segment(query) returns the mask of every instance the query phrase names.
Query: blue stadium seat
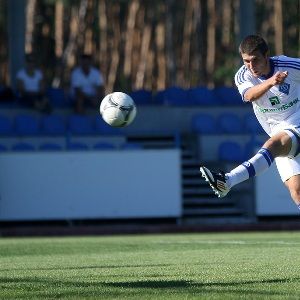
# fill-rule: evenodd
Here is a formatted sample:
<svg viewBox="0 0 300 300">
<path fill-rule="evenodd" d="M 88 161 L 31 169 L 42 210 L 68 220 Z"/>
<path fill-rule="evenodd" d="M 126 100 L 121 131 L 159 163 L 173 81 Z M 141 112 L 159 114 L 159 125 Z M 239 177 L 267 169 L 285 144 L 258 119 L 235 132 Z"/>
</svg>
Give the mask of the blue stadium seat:
<svg viewBox="0 0 300 300">
<path fill-rule="evenodd" d="M 143 149 L 142 145 L 141 145 L 137 143 L 126 142 L 128 143 L 124 143 L 123 146 L 122 144 L 120 148 L 123 150 L 139 150 Z"/>
<path fill-rule="evenodd" d="M 206 87 L 195 87 L 197 88 L 192 88 L 187 91 L 187 98 L 189 103 L 196 105 L 217 105 L 219 104 L 218 99 L 215 94 L 213 90 Z"/>
<path fill-rule="evenodd" d="M 80 142 L 71 142 L 67 145 L 67 149 L 70 150 L 81 151 L 85 151 L 89 149 L 88 145 L 84 143 Z"/>
<path fill-rule="evenodd" d="M 213 134 L 218 133 L 218 131 L 217 124 L 215 119 L 212 115 L 204 113 L 200 113 L 195 115 L 194 115 L 192 119 L 192 130 L 194 133 L 207 134 Z"/>
<path fill-rule="evenodd" d="M 169 105 L 179 106 L 183 106 L 190 105 L 190 104 L 188 101 L 187 95 L 187 91 L 185 89 L 178 87 L 169 87 L 171 88 L 167 88 L 164 92 L 164 104 Z"/>
<path fill-rule="evenodd" d="M 142 104 L 140 105 L 147 104 L 153 104 L 152 96 L 152 92 L 144 89 L 142 89 L 140 90 L 133 91 L 128 95 L 130 95 L 136 104 L 137 105 Z"/>
<path fill-rule="evenodd" d="M 43 134 L 48 135 L 64 135 L 66 132 L 66 125 L 64 121 L 63 117 L 62 117 L 58 115 L 48 115 L 41 118 L 41 129 Z"/>
<path fill-rule="evenodd" d="M 63 150 L 62 146 L 58 144 L 54 143 L 44 143 L 40 145 L 39 150 L 44 151 L 59 151 Z"/>
<path fill-rule="evenodd" d="M 255 113 L 249 113 L 245 115 L 243 119 L 244 121 L 244 128 L 246 133 L 255 134 L 261 134 L 265 133 L 265 132 L 262 128 L 260 124 L 254 114 Z"/>
<path fill-rule="evenodd" d="M 113 127 L 104 122 L 101 116 L 99 115 L 98 114 L 95 118 L 95 130 L 97 134 L 106 135 L 122 135 L 122 129 L 115 127 Z"/>
<path fill-rule="evenodd" d="M 255 139 L 256 138 L 251 138 L 250 141 L 245 144 L 245 158 L 248 159 L 255 155 L 262 146 L 263 144 L 263 142 Z"/>
<path fill-rule="evenodd" d="M 164 104 L 164 100 L 165 90 L 161 90 L 157 92 L 156 92 L 154 96 L 153 95 L 154 101 L 154 103 L 157 104 Z"/>
<path fill-rule="evenodd" d="M 240 118 L 240 117 L 235 114 L 231 113 L 224 113 L 220 115 L 219 116 L 217 121 L 220 132 L 224 133 L 233 134 L 240 134 L 244 132 L 243 124 Z"/>
<path fill-rule="evenodd" d="M 97 143 L 92 147 L 96 150 L 115 150 L 116 148 L 113 144 L 105 142 L 101 142 Z"/>
<path fill-rule="evenodd" d="M 215 88 L 215 93 L 219 100 L 220 104 L 231 105 L 239 105 L 243 104 L 243 102 L 241 96 L 236 88 L 230 87 L 219 87 Z"/>
<path fill-rule="evenodd" d="M 29 151 L 35 151 L 35 147 L 31 144 L 24 142 L 21 142 L 14 144 L 11 149 L 13 151 L 27 152 L 27 151 L 31 152 Z"/>
<path fill-rule="evenodd" d="M 231 141 L 225 141 L 227 142 L 223 142 L 219 145 L 218 152 L 219 160 L 222 161 L 234 163 L 238 162 L 239 163 L 245 160 L 245 157 L 244 152 L 242 148 L 238 143 Z"/>
<path fill-rule="evenodd" d="M 13 134 L 13 124 L 12 119 L 7 116 L 3 115 L 0 115 L 0 135 L 3 136 L 8 136 Z"/>
<path fill-rule="evenodd" d="M 72 134 L 79 135 L 89 135 L 95 133 L 94 127 L 93 124 L 91 117 L 83 115 L 80 115 L 74 114 L 70 116 L 69 115 L 68 124 L 68 128 Z"/>
<path fill-rule="evenodd" d="M 38 118 L 34 116 L 25 114 L 20 114 L 15 117 L 15 133 L 18 135 L 24 136 L 29 135 L 27 136 L 38 135 L 40 132 L 40 126 Z"/>
<path fill-rule="evenodd" d="M 67 98 L 63 89 L 61 88 L 48 88 L 47 91 L 47 96 L 51 105 L 54 107 L 60 108 L 64 108 L 69 106 L 70 105 L 67 100 Z"/>
<path fill-rule="evenodd" d="M 8 150 L 6 146 L 2 144 L 0 144 L 0 152 L 6 152 Z"/>
</svg>

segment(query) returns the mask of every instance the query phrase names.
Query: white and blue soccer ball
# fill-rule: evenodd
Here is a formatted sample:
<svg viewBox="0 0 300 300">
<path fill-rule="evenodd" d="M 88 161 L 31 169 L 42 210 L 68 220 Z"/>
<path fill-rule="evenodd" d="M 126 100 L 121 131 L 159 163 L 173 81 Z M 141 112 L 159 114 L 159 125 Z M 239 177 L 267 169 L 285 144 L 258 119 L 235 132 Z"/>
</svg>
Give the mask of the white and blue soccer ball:
<svg viewBox="0 0 300 300">
<path fill-rule="evenodd" d="M 123 127 L 127 126 L 132 123 L 135 118 L 137 110 L 135 103 L 131 97 L 125 93 L 121 92 L 113 92 L 113 93 L 106 95 L 101 102 L 100 107 L 100 113 L 104 121 L 108 124 L 114 127 Z"/>
</svg>

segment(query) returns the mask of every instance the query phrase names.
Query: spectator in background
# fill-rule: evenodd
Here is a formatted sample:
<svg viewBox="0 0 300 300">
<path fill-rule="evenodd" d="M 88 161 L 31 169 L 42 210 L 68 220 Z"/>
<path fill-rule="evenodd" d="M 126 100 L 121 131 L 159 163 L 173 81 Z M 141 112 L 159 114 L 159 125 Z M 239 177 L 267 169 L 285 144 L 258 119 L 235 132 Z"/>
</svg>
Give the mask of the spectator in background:
<svg viewBox="0 0 300 300">
<path fill-rule="evenodd" d="M 82 54 L 80 58 L 80 65 L 73 70 L 71 76 L 71 96 L 74 100 L 74 104 L 75 112 L 81 114 L 85 112 L 85 108 L 90 106 L 94 108 L 98 107 L 104 95 L 104 81 L 101 72 L 92 65 L 92 57 L 86 54 Z"/>
<path fill-rule="evenodd" d="M 27 54 L 25 57 L 25 68 L 20 69 L 17 73 L 17 92 L 20 99 L 20 103 L 25 106 L 33 108 L 41 112 L 47 113 L 51 113 L 51 107 L 45 95 L 45 85 L 43 72 L 38 68 L 36 66 L 36 62 L 33 54 Z"/>
</svg>

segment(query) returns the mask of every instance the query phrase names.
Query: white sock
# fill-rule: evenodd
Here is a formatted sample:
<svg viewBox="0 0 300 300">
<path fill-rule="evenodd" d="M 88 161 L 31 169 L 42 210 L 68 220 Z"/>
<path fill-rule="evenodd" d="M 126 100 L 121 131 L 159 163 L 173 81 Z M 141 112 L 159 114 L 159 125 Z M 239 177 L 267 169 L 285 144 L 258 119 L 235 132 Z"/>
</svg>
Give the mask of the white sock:
<svg viewBox="0 0 300 300">
<path fill-rule="evenodd" d="M 245 162 L 240 165 L 228 173 L 225 174 L 226 178 L 226 182 L 230 188 L 237 184 L 242 182 L 250 178 L 260 174 L 269 168 L 274 160 L 273 156 L 272 155 L 268 149 L 262 148 L 261 148 L 256 155 L 255 154 L 252 158 Z"/>
</svg>

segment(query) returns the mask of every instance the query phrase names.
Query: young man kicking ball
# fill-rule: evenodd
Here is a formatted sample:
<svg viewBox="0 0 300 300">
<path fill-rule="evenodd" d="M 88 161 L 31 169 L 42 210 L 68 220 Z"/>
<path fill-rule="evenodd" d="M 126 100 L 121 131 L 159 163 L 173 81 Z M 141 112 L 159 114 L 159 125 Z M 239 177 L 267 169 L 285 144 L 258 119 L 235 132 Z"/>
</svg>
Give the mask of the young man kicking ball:
<svg viewBox="0 0 300 300">
<path fill-rule="evenodd" d="M 300 115 L 300 58 L 293 58 L 282 55 L 270 57 L 268 45 L 264 39 L 256 35 L 248 35 L 241 43 L 239 47 L 239 52 L 243 60 L 244 64 L 235 75 L 235 83 L 241 95 L 243 101 L 252 103 L 254 112 L 259 122 L 270 138 L 263 144 L 261 149 L 251 158 L 234 169 L 227 173 L 222 172 L 218 173 L 214 172 L 203 166 L 200 167 L 200 171 L 215 193 L 219 197 L 225 197 L 232 187 L 250 178 L 258 175 L 270 167 L 274 160 L 281 178 L 289 190 L 292 198 L 300 210 L 300 154 Z"/>
</svg>

